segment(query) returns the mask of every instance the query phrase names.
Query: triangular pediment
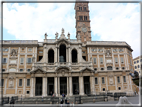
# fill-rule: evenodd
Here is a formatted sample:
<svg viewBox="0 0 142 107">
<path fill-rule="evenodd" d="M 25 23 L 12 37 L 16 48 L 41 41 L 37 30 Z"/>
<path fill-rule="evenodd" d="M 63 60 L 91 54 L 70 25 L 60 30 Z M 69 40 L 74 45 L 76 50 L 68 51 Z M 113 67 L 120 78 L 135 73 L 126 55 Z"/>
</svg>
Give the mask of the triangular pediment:
<svg viewBox="0 0 142 107">
<path fill-rule="evenodd" d="M 29 73 L 39 74 L 43 74 L 47 72 L 46 71 L 40 68 L 38 68 L 34 70 Z"/>
<path fill-rule="evenodd" d="M 69 43 L 71 42 L 66 39 L 62 38 L 63 39 L 60 39 L 54 43 L 60 44 L 58 43 L 63 42 L 64 42 L 68 44 Z"/>
<path fill-rule="evenodd" d="M 65 66 L 66 67 L 57 67 L 55 71 L 58 72 L 60 72 L 64 71 L 65 72 L 69 72 L 70 70 L 70 68 Z"/>
<path fill-rule="evenodd" d="M 79 72 L 86 72 L 91 73 L 95 73 L 95 71 L 87 67 L 83 69 Z"/>
</svg>

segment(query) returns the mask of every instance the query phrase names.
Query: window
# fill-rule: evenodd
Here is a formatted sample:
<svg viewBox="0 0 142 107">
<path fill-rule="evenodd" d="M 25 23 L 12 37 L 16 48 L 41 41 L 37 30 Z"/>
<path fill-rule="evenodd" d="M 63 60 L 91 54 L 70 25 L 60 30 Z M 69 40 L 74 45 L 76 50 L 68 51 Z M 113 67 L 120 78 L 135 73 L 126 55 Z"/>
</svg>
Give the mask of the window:
<svg viewBox="0 0 142 107">
<path fill-rule="evenodd" d="M 96 62 L 96 58 L 92 58 L 94 59 L 94 64 L 98 63 Z"/>
<path fill-rule="evenodd" d="M 121 90 L 121 87 L 118 87 L 118 90 Z"/>
<path fill-rule="evenodd" d="M 117 52 L 117 49 L 113 49 L 113 52 Z"/>
<path fill-rule="evenodd" d="M 87 20 L 87 16 L 84 16 L 84 20 Z"/>
<path fill-rule="evenodd" d="M 39 53 L 43 53 L 43 51 L 39 51 Z"/>
<path fill-rule="evenodd" d="M 105 91 L 105 88 L 103 88 L 103 91 Z"/>
<path fill-rule="evenodd" d="M 135 66 L 135 69 L 137 69 L 137 66 Z"/>
<path fill-rule="evenodd" d="M 29 73 L 31 69 L 27 69 L 27 70 Z"/>
<path fill-rule="evenodd" d="M 4 84 L 4 79 L 1 79 L 1 85 L 3 88 Z"/>
<path fill-rule="evenodd" d="M 83 7 L 84 10 L 86 10 L 86 7 Z"/>
<path fill-rule="evenodd" d="M 32 58 L 27 58 L 27 63 L 32 63 Z"/>
<path fill-rule="evenodd" d="M 116 66 L 116 70 L 119 70 L 118 66 L 117 68 Z"/>
<path fill-rule="evenodd" d="M 95 80 L 95 84 L 98 84 L 98 81 L 96 77 Z"/>
<path fill-rule="evenodd" d="M 104 68 L 101 68 L 101 70 L 104 70 Z"/>
<path fill-rule="evenodd" d="M 124 68 L 126 67 L 122 67 L 122 70 L 126 69 Z"/>
<path fill-rule="evenodd" d="M 26 48 L 21 48 L 21 51 L 24 51 L 25 49 Z"/>
<path fill-rule="evenodd" d="M 7 63 L 7 58 L 3 58 L 3 63 Z"/>
<path fill-rule="evenodd" d="M 96 49 L 92 49 L 92 52 L 96 52 L 98 50 Z"/>
<path fill-rule="evenodd" d="M 2 69 L 2 72 L 5 72 L 5 69 Z"/>
<path fill-rule="evenodd" d="M 32 51 L 32 48 L 29 48 L 28 51 Z"/>
<path fill-rule="evenodd" d="M 95 71 L 97 71 L 97 68 L 94 68 Z"/>
<path fill-rule="evenodd" d="M 107 69 L 108 70 L 112 70 L 112 66 L 108 66 Z"/>
<path fill-rule="evenodd" d="M 103 58 L 100 58 L 100 63 L 103 64 Z"/>
<path fill-rule="evenodd" d="M 139 63 L 139 60 L 137 60 L 137 63 Z"/>
<path fill-rule="evenodd" d="M 120 79 L 121 78 L 117 77 L 117 82 L 120 83 Z"/>
<path fill-rule="evenodd" d="M 79 16 L 79 20 L 83 20 L 83 16 Z"/>
<path fill-rule="evenodd" d="M 24 62 L 24 58 L 20 58 L 20 64 L 23 64 Z"/>
<path fill-rule="evenodd" d="M 123 76 L 123 81 L 126 82 L 126 76 Z"/>
<path fill-rule="evenodd" d="M 8 51 L 8 48 L 3 48 L 3 51 L 6 52 Z"/>
<path fill-rule="evenodd" d="M 119 52 L 123 52 L 123 49 L 119 49 Z"/>
<path fill-rule="evenodd" d="M 134 64 L 136 64 L 136 61 L 134 61 Z"/>
<path fill-rule="evenodd" d="M 27 79 L 27 86 L 30 86 L 30 79 Z"/>
<path fill-rule="evenodd" d="M 105 84 L 105 81 L 103 76 L 102 79 L 102 84 Z"/>
<path fill-rule="evenodd" d="M 115 63 L 118 63 L 118 59 L 119 58 L 115 57 Z"/>
<path fill-rule="evenodd" d="M 82 10 L 82 7 L 79 7 L 79 10 Z"/>
<path fill-rule="evenodd" d="M 138 67 L 139 69 L 139 64 Z"/>
<path fill-rule="evenodd" d="M 19 79 L 19 86 L 22 86 L 22 79 Z"/>
<path fill-rule="evenodd" d="M 121 63 L 124 63 L 123 58 L 122 56 L 121 59 Z"/>
<path fill-rule="evenodd" d="M 30 91 L 27 91 L 27 94 L 30 94 Z"/>
<path fill-rule="evenodd" d="M 85 53 L 85 51 L 82 51 L 82 53 Z"/>
<path fill-rule="evenodd" d="M 20 69 L 20 72 L 23 72 L 23 69 Z"/>
</svg>

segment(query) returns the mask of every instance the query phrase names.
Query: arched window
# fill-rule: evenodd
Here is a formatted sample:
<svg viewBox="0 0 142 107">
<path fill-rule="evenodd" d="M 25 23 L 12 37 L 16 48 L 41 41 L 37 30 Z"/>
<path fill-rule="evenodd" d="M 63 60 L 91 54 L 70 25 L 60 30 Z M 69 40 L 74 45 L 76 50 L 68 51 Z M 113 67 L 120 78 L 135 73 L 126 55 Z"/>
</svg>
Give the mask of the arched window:
<svg viewBox="0 0 142 107">
<path fill-rule="evenodd" d="M 54 53 L 53 49 L 50 49 L 48 52 L 48 63 L 54 63 Z"/>
<path fill-rule="evenodd" d="M 61 46 L 60 44 L 59 53 L 59 62 L 66 62 L 66 47 L 63 43 Z"/>
<path fill-rule="evenodd" d="M 73 49 L 72 52 L 72 63 L 77 63 L 77 50 Z"/>
<path fill-rule="evenodd" d="M 107 69 L 108 70 L 112 70 L 112 66 L 108 66 Z"/>
</svg>

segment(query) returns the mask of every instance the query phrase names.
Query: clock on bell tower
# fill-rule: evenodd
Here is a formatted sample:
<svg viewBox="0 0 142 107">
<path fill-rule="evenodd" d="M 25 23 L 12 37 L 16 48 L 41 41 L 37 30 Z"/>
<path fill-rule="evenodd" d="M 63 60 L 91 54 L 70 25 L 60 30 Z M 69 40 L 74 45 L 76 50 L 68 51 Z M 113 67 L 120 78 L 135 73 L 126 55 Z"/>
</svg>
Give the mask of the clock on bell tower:
<svg viewBox="0 0 142 107">
<path fill-rule="evenodd" d="M 80 34 L 81 40 L 82 42 L 91 41 L 91 34 L 90 23 L 89 12 L 88 1 L 84 1 L 76 0 L 75 7 L 75 12 L 76 24 L 75 28 L 76 26 L 76 37 L 79 33 Z"/>
</svg>

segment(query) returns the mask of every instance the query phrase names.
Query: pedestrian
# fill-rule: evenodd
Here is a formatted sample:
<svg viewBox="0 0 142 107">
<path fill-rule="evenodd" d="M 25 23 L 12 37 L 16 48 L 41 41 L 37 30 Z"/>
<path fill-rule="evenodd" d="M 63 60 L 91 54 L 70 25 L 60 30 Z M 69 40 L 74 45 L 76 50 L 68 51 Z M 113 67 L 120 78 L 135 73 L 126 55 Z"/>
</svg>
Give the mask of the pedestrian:
<svg viewBox="0 0 142 107">
<path fill-rule="evenodd" d="M 15 101 L 13 97 L 12 96 L 10 103 L 10 107 L 11 107 L 12 104 L 13 106 L 14 107 Z"/>
</svg>

